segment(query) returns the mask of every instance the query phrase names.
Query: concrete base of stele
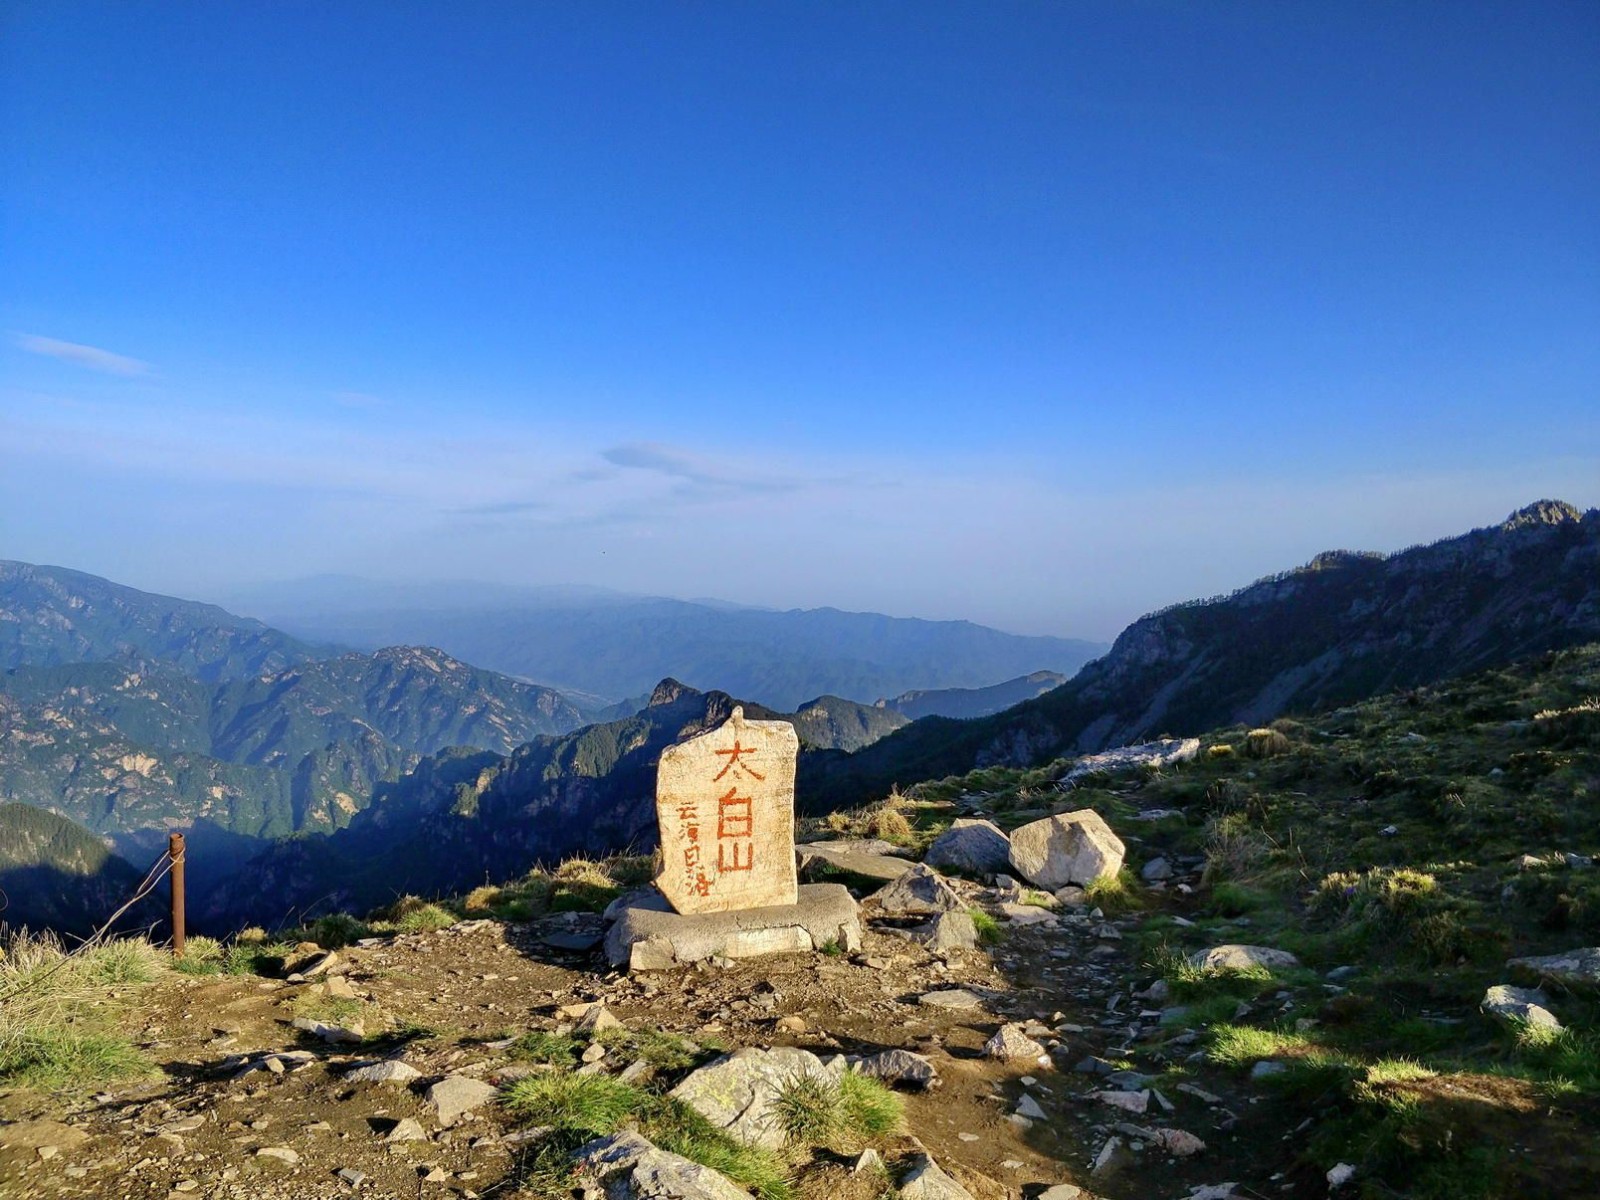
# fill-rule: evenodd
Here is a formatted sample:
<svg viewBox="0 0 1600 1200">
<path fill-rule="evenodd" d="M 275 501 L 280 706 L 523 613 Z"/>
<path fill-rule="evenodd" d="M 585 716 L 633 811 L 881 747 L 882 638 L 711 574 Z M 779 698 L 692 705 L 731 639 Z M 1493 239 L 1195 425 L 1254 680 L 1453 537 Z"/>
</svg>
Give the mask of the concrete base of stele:
<svg viewBox="0 0 1600 1200">
<path fill-rule="evenodd" d="M 714 913 L 686 915 L 675 912 L 662 895 L 653 891 L 622 903 L 605 941 L 605 954 L 611 965 L 636 970 L 663 969 L 716 957 L 739 959 L 778 953 L 812 952 L 831 944 L 846 952 L 860 949 L 862 934 L 857 903 L 844 886 L 837 884 L 812 884 L 799 886 L 797 903 Z"/>
</svg>

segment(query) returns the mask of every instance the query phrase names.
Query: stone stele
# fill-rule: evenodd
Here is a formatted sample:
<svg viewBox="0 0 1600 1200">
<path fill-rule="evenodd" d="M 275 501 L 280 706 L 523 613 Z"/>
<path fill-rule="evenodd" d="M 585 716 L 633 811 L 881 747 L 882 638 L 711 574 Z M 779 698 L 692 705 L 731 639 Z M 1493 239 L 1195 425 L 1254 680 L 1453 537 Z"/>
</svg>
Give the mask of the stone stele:
<svg viewBox="0 0 1600 1200">
<path fill-rule="evenodd" d="M 735 707 L 729 719 L 717 728 L 667 749 L 661 756 L 657 778 L 657 807 L 664 866 L 655 883 L 679 914 L 702 914 L 797 903 L 797 881 L 794 842 L 794 780 L 799 745 L 793 726 L 784 721 L 746 721 L 741 707 Z"/>
</svg>

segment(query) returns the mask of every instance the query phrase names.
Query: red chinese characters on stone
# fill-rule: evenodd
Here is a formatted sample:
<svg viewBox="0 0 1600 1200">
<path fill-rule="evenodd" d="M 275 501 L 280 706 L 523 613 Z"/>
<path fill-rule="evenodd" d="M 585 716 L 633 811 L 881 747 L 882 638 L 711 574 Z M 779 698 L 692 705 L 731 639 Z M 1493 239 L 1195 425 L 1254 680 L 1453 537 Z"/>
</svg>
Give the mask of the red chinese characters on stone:
<svg viewBox="0 0 1600 1200">
<path fill-rule="evenodd" d="M 751 797 L 737 795 L 738 788 L 734 787 L 718 799 L 718 818 L 717 827 L 719 872 L 748 871 L 752 869 L 754 822 Z"/>
<path fill-rule="evenodd" d="M 665 865 L 656 881 L 669 902 L 680 913 L 720 912 L 771 905 L 794 904 L 797 897 L 793 843 L 793 778 L 799 742 L 790 723 L 775 721 L 744 721 L 742 709 L 736 707 L 722 725 L 664 750 L 658 767 L 656 803 Z"/>
</svg>

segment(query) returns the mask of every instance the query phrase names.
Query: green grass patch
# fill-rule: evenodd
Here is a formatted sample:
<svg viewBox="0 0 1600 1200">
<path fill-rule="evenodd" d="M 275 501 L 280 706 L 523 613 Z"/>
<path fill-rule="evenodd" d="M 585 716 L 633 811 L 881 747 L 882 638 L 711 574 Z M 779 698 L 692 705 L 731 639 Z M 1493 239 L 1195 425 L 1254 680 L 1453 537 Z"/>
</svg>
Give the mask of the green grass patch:
<svg viewBox="0 0 1600 1200">
<path fill-rule="evenodd" d="M 764 1149 L 740 1143 L 684 1104 L 603 1075 L 585 1076 L 562 1072 L 515 1081 L 502 1094 L 503 1107 L 528 1124 L 552 1126 L 557 1132 L 523 1172 L 522 1185 L 551 1198 L 569 1193 L 571 1182 L 570 1154 L 581 1142 L 632 1125 L 659 1147 L 718 1171 L 763 1200 L 792 1200 L 793 1191 L 780 1159 Z"/>
<path fill-rule="evenodd" d="M 572 1035 L 545 1031 L 532 1031 L 519 1036 L 509 1049 L 509 1054 L 514 1060 L 532 1062 L 562 1067 L 576 1066 L 584 1047 L 582 1040 Z"/>
<path fill-rule="evenodd" d="M 990 947 L 998 944 L 1004 939 L 1004 930 L 1002 924 L 991 914 L 982 908 L 974 906 L 967 909 L 968 914 L 973 922 L 979 942 Z"/>
</svg>

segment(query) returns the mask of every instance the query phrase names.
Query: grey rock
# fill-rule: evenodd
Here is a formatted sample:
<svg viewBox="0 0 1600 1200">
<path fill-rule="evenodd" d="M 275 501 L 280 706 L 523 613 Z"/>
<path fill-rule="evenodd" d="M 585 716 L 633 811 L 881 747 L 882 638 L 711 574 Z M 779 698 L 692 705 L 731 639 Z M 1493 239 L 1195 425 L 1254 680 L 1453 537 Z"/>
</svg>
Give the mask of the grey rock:
<svg viewBox="0 0 1600 1200">
<path fill-rule="evenodd" d="M 1010 858 L 1012 867 L 1035 886 L 1052 891 L 1073 884 L 1084 886 L 1103 878 L 1113 877 L 1121 870 L 1126 848 L 1098 813 L 1085 809 L 1047 818 L 1024 825 L 1012 832 Z"/>
<path fill-rule="evenodd" d="M 986 875 L 1005 871 L 1009 864 L 1010 840 L 997 826 L 987 820 L 959 818 L 929 846 L 923 861 L 931 866 L 963 871 L 975 875 Z"/>
<path fill-rule="evenodd" d="M 959 1183 L 940 1168 L 927 1153 L 919 1153 L 912 1160 L 911 1168 L 902 1179 L 898 1190 L 901 1200 L 973 1200 L 971 1194 Z"/>
<path fill-rule="evenodd" d="M 945 951 L 955 949 L 972 949 L 978 945 L 978 933 L 972 917 L 965 911 L 943 912 L 930 921 L 906 931 L 906 936 L 933 951 Z"/>
<path fill-rule="evenodd" d="M 1487 989 L 1480 1006 L 1485 1013 L 1501 1019 L 1525 1023 L 1531 1026 L 1558 1032 L 1563 1028 L 1560 1022 L 1548 1008 L 1549 1000 L 1543 991 L 1496 984 Z"/>
<path fill-rule="evenodd" d="M 1000 913 L 1014 925 L 1023 926 L 1050 924 L 1056 923 L 1056 918 L 1048 909 L 1033 905 L 1009 902 L 998 905 Z"/>
<path fill-rule="evenodd" d="M 797 846 L 796 851 L 799 872 L 803 877 L 812 878 L 823 872 L 821 868 L 829 868 L 865 878 L 883 880 L 893 880 L 910 870 L 914 864 L 907 858 L 889 854 L 879 854 L 857 849 L 834 849 L 825 844 L 814 843 Z"/>
<path fill-rule="evenodd" d="M 366 1174 L 354 1168 L 341 1168 L 335 1172 L 337 1177 L 354 1188 L 360 1188 L 368 1178 Z"/>
<path fill-rule="evenodd" d="M 852 1174 L 858 1174 L 866 1171 L 881 1172 L 886 1171 L 885 1163 L 877 1150 L 868 1148 L 860 1153 L 852 1167 Z"/>
<path fill-rule="evenodd" d="M 987 1057 L 1003 1062 L 1025 1062 L 1033 1066 L 1046 1056 L 1045 1048 L 1027 1035 L 1020 1024 L 1004 1024 L 985 1044 L 984 1053 Z"/>
<path fill-rule="evenodd" d="M 791 1080 L 800 1077 L 832 1081 L 835 1077 L 814 1054 L 797 1048 L 780 1046 L 767 1050 L 751 1047 L 726 1055 L 691 1073 L 669 1095 L 701 1113 L 708 1121 L 742 1141 L 776 1149 L 784 1147 L 785 1139 L 775 1106 L 779 1093 Z"/>
<path fill-rule="evenodd" d="M 916 864 L 892 882 L 869 897 L 867 902 L 875 907 L 877 911 L 887 916 L 931 916 L 953 912 L 964 912 L 966 906 L 960 895 L 934 869 L 922 864 Z"/>
<path fill-rule="evenodd" d="M 1091 1175 L 1096 1178 L 1105 1179 L 1115 1176 L 1133 1165 L 1136 1160 L 1124 1141 L 1117 1137 L 1112 1137 L 1102 1146 L 1091 1167 Z"/>
<path fill-rule="evenodd" d="M 488 1083 L 462 1075 L 450 1075 L 431 1085 L 426 1091 L 426 1099 L 437 1111 L 440 1125 L 448 1127 L 485 1104 L 496 1095 L 496 1089 Z"/>
<path fill-rule="evenodd" d="M 617 1018 L 602 1004 L 597 1003 L 590 1007 L 578 1021 L 575 1029 L 577 1033 L 591 1036 L 605 1031 L 624 1028 L 624 1024 Z"/>
<path fill-rule="evenodd" d="M 574 1152 L 574 1162 L 583 1173 L 597 1180 L 607 1200 L 749 1200 L 749 1194 L 715 1170 L 658 1148 L 636 1132 L 620 1132 L 587 1143 Z"/>
<path fill-rule="evenodd" d="M 1048 1120 L 1048 1115 L 1032 1095 L 1024 1093 L 1019 1099 L 1014 1109 L 1014 1114 L 1031 1122 Z"/>
<path fill-rule="evenodd" d="M 1259 1080 L 1271 1078 L 1286 1073 L 1288 1067 L 1280 1062 L 1269 1060 L 1264 1060 L 1254 1063 L 1249 1076 L 1252 1080 Z"/>
<path fill-rule="evenodd" d="M 1148 882 L 1157 882 L 1169 880 L 1173 877 L 1174 871 L 1169 861 L 1163 857 L 1158 857 L 1145 864 L 1141 871 L 1141 877 Z"/>
<path fill-rule="evenodd" d="M 1057 1184 L 1044 1190 L 1038 1195 L 1037 1200 L 1093 1200 L 1082 1188 L 1072 1184 Z"/>
<path fill-rule="evenodd" d="M 1136 1114 L 1144 1114 L 1147 1110 L 1150 1097 L 1148 1090 L 1131 1091 L 1113 1090 L 1109 1091 L 1103 1090 L 1093 1093 L 1093 1098 L 1103 1104 Z"/>
<path fill-rule="evenodd" d="M 1576 949 L 1555 955 L 1515 958 L 1508 961 L 1507 967 L 1550 982 L 1571 987 L 1600 987 L 1600 946 Z"/>
<path fill-rule="evenodd" d="M 293 1019 L 292 1026 L 330 1043 L 352 1044 L 361 1042 L 365 1037 L 363 1024 L 357 1022 L 347 1026 L 333 1025 L 309 1018 L 300 1017 Z"/>
<path fill-rule="evenodd" d="M 848 890 L 839 884 L 810 884 L 799 887 L 797 903 L 714 913 L 684 915 L 673 911 L 659 891 L 621 912 L 608 933 L 604 947 L 610 965 L 644 971 L 721 958 L 738 959 L 773 953 L 812 952 L 832 943 L 849 952 L 860 949 L 862 935 L 858 907 Z"/>
<path fill-rule="evenodd" d="M 1058 782 L 1058 786 L 1071 787 L 1078 779 L 1090 774 L 1119 771 L 1142 767 L 1163 767 L 1193 760 L 1199 752 L 1199 738 L 1163 739 L 1150 742 L 1116 748 L 1079 758 Z"/>
<path fill-rule="evenodd" d="M 891 1086 L 901 1086 L 921 1090 L 935 1086 L 939 1081 L 937 1070 L 929 1059 L 919 1054 L 901 1049 L 892 1049 L 861 1058 L 853 1065 L 857 1073 L 875 1078 Z"/>
<path fill-rule="evenodd" d="M 917 1002 L 924 1006 L 951 1009 L 981 1008 L 984 1004 L 983 998 L 968 989 L 956 988 L 947 988 L 922 994 Z"/>
<path fill-rule="evenodd" d="M 1256 968 L 1275 969 L 1300 967 L 1300 960 L 1292 953 L 1272 948 L 1238 944 L 1225 944 L 1194 953 L 1189 958 L 1190 965 L 1201 969 L 1214 971 L 1247 970 Z"/>
<path fill-rule="evenodd" d="M 346 1073 L 343 1078 L 346 1082 L 361 1083 L 397 1084 L 403 1086 L 421 1077 L 421 1072 L 402 1061 L 392 1060 L 359 1067 Z"/>
</svg>

